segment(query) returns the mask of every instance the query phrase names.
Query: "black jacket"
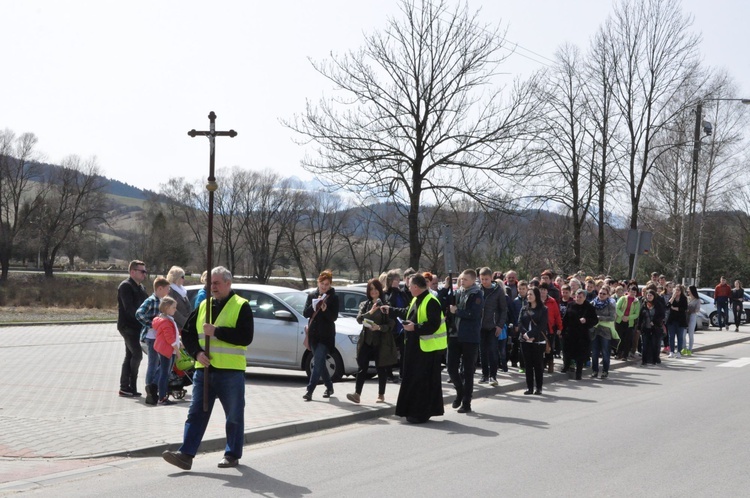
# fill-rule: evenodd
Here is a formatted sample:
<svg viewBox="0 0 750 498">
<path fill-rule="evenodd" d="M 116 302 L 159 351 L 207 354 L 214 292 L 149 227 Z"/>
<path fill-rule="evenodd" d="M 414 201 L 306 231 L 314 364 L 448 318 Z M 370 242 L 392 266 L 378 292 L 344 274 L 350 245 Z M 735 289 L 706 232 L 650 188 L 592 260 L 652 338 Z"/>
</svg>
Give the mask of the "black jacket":
<svg viewBox="0 0 750 498">
<path fill-rule="evenodd" d="M 310 346 L 313 347 L 319 343 L 326 345 L 331 352 L 335 349 L 335 339 L 336 333 L 335 322 L 338 317 L 339 311 L 339 301 L 334 288 L 331 286 L 326 294 L 326 310 L 319 310 L 315 317 L 308 326 L 308 334 Z M 320 291 L 316 289 L 308 294 L 303 313 L 305 318 L 311 318 L 315 312 L 312 306 L 313 299 L 320 298 Z"/>
<path fill-rule="evenodd" d="M 141 284 L 136 283 L 131 277 L 121 282 L 118 287 L 118 312 L 117 329 L 120 331 L 134 331 L 140 333 L 142 326 L 135 317 L 136 312 L 140 306 L 148 297 L 145 287 Z"/>
</svg>

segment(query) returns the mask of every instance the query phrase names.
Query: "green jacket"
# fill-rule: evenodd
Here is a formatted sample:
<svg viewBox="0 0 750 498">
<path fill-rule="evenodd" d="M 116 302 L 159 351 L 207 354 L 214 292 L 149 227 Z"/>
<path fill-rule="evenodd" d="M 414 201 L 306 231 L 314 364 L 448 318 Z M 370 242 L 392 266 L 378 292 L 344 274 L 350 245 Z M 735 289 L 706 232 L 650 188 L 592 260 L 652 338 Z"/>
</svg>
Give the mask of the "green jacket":
<svg viewBox="0 0 750 498">
<path fill-rule="evenodd" d="M 627 306 L 628 295 L 625 295 L 619 298 L 616 304 L 616 323 L 621 323 L 627 319 L 629 327 L 634 327 L 637 320 L 640 314 L 640 300 L 636 298 L 632 303 L 627 318 L 624 314 Z"/>
</svg>

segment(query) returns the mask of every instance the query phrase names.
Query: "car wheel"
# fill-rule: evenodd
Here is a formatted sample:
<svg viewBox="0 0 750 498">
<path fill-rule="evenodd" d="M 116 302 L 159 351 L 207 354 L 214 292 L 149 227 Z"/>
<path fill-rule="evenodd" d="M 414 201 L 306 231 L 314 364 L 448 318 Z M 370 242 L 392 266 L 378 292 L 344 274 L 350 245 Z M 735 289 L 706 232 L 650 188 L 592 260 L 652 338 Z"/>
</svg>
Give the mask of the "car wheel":
<svg viewBox="0 0 750 498">
<path fill-rule="evenodd" d="M 709 317 L 710 322 L 711 326 L 716 327 L 720 326 L 719 325 L 718 320 L 718 316 L 717 312 L 713 312 Z"/>
<path fill-rule="evenodd" d="M 326 356 L 325 365 L 333 382 L 336 382 L 340 381 L 344 374 L 344 368 L 343 361 L 338 351 L 335 350 Z M 313 353 L 309 352 L 305 355 L 304 368 L 309 378 L 311 373 Z"/>
</svg>

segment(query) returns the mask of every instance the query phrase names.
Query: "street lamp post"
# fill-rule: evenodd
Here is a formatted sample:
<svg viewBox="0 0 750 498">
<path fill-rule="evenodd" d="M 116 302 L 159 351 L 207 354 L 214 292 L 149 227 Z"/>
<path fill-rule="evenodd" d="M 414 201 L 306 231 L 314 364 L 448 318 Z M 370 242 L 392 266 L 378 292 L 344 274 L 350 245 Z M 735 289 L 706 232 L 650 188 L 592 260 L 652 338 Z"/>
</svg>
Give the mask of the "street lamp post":
<svg viewBox="0 0 750 498">
<path fill-rule="evenodd" d="M 705 131 L 706 136 L 711 135 L 712 131 L 711 123 L 702 119 L 703 103 L 710 101 L 730 101 L 741 102 L 744 104 L 750 104 L 750 99 L 728 98 L 703 98 L 697 102 L 695 113 L 694 144 L 692 163 L 689 201 L 690 205 L 689 224 L 688 228 L 689 232 L 688 238 L 689 244 L 688 258 L 692 256 L 693 248 L 693 235 L 694 223 L 697 200 L 697 188 L 699 159 L 701 147 L 701 129 Z M 693 266 L 689 265 L 689 274 L 693 275 Z M 693 285 L 699 285 L 696 280 Z"/>
</svg>

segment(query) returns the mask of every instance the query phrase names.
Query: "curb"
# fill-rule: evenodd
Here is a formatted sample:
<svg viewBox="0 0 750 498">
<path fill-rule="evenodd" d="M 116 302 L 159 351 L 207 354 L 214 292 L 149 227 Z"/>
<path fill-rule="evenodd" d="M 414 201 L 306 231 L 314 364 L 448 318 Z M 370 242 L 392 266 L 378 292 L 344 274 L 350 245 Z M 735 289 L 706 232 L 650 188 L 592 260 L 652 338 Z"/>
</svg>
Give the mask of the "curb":
<svg viewBox="0 0 750 498">
<path fill-rule="evenodd" d="M 87 321 L 62 321 L 40 322 L 0 322 L 0 328 L 7 327 L 17 327 L 40 326 L 57 326 L 78 325 L 101 324 L 115 324 L 117 320 L 89 320 Z"/>
</svg>

